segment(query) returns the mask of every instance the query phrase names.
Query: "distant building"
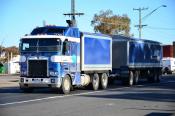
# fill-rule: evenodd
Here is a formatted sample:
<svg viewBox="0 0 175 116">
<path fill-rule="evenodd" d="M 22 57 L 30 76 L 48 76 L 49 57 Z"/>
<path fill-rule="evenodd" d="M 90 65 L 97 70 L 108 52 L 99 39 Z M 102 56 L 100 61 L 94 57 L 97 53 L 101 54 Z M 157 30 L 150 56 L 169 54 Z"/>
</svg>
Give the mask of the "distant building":
<svg viewBox="0 0 175 116">
<path fill-rule="evenodd" d="M 163 45 L 163 57 L 173 57 L 174 56 L 173 53 L 173 45 Z"/>
<path fill-rule="evenodd" d="M 19 63 L 20 59 L 20 55 L 18 55 L 14 57 L 8 62 L 4 63 L 4 65 L 6 72 L 5 73 L 11 74 L 15 74 L 20 72 L 20 67 Z"/>
</svg>

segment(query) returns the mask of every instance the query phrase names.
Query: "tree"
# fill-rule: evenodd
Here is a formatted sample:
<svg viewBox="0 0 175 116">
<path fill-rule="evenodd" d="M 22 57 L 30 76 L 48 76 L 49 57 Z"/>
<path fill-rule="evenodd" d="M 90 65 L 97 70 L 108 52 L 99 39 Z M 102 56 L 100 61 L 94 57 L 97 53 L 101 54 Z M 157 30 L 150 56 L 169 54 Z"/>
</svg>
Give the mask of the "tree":
<svg viewBox="0 0 175 116">
<path fill-rule="evenodd" d="M 10 46 L 12 47 L 5 48 L 5 52 L 10 53 L 12 53 L 14 55 L 18 55 L 19 54 L 19 50 L 18 47 L 14 46 Z"/>
<path fill-rule="evenodd" d="M 1 53 L 4 52 L 5 52 L 5 57 L 0 57 L 0 61 L 1 63 L 6 62 L 7 62 L 9 56 L 10 57 L 9 55 L 12 53 L 13 56 L 19 55 L 19 51 L 18 47 L 14 46 L 9 47 L 5 48 L 6 47 L 1 47 Z"/>
<path fill-rule="evenodd" d="M 107 10 L 105 11 L 100 11 L 99 14 L 95 14 L 92 21 L 91 20 L 91 24 L 94 28 L 95 33 L 96 32 L 100 32 L 106 34 L 124 34 L 126 36 L 130 36 L 129 31 L 130 33 L 130 20 L 128 16 L 126 15 L 121 16 L 117 15 L 114 15 L 112 11 L 111 10 Z"/>
</svg>

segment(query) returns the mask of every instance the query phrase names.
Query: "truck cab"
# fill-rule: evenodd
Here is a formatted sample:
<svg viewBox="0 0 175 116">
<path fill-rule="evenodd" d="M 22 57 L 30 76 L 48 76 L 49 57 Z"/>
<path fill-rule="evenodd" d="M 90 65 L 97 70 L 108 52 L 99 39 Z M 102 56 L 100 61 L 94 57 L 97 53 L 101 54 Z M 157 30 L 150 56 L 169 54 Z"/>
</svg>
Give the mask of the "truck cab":
<svg viewBox="0 0 175 116">
<path fill-rule="evenodd" d="M 80 73 L 80 72 L 77 66 L 77 62 L 79 62 L 80 49 L 80 45 L 79 32 L 77 28 L 58 27 L 54 26 L 49 26 L 47 27 L 43 27 L 37 28 L 32 31 L 30 35 L 27 35 L 23 37 L 20 41 L 20 51 L 21 59 L 20 57 L 21 69 L 21 73 L 20 88 L 24 90 L 30 90 L 34 88 L 35 87 L 46 87 L 59 88 L 61 85 L 62 78 L 57 78 L 60 77 L 64 77 L 66 73 L 71 75 L 76 73 Z"/>
<path fill-rule="evenodd" d="M 21 67 L 20 68 L 21 76 L 19 84 L 21 89 L 24 91 L 31 92 L 33 89 L 42 87 L 55 88 L 60 89 L 62 93 L 66 94 L 70 92 L 71 88 L 75 86 L 85 86 L 90 85 L 93 90 L 98 90 L 99 86 L 103 89 L 107 88 L 108 75 L 107 77 L 109 71 L 112 70 L 112 38 L 108 36 L 99 34 L 86 33 L 80 32 L 78 28 L 74 27 L 47 26 L 43 27 L 38 27 L 33 30 L 30 35 L 25 35 L 20 41 L 20 63 Z"/>
</svg>

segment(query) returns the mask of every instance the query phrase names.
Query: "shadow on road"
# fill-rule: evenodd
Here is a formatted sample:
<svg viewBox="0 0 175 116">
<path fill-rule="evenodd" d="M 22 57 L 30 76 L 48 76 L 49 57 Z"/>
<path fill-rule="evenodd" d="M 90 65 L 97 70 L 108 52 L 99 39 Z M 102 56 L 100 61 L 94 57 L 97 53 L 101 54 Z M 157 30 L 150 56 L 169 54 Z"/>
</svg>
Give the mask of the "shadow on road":
<svg viewBox="0 0 175 116">
<path fill-rule="evenodd" d="M 159 83 L 145 84 L 140 86 L 136 86 L 129 88 L 120 88 L 116 90 L 114 89 L 110 90 L 110 89 L 106 91 L 109 91 L 108 94 L 103 94 L 85 95 L 81 95 L 84 97 L 105 98 L 110 99 L 119 99 L 136 100 L 152 101 L 163 102 L 175 102 L 175 78 L 166 78 Z M 172 82 L 167 82 L 170 81 Z"/>
<path fill-rule="evenodd" d="M 144 116 L 173 116 L 173 113 L 167 113 L 157 112 L 154 112 L 150 113 Z"/>
</svg>

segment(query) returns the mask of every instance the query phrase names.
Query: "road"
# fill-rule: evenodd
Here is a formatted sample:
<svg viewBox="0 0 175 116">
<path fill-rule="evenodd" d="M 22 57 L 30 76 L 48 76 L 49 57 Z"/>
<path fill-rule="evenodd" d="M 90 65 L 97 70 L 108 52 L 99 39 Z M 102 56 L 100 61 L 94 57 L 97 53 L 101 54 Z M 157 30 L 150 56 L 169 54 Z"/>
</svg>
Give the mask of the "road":
<svg viewBox="0 0 175 116">
<path fill-rule="evenodd" d="M 145 84 L 141 81 L 138 86 L 130 87 L 124 87 L 119 83 L 115 83 L 118 85 L 113 85 L 108 88 L 110 89 L 105 90 L 93 91 L 82 88 L 72 91 L 70 95 L 59 94 L 52 90 L 46 89 L 42 89 L 36 90 L 32 93 L 22 93 L 18 87 L 13 86 L 0 88 L 0 116 L 175 116 L 175 76 L 163 76 L 160 83 L 153 83 L 151 84 L 147 83 Z"/>
</svg>

